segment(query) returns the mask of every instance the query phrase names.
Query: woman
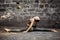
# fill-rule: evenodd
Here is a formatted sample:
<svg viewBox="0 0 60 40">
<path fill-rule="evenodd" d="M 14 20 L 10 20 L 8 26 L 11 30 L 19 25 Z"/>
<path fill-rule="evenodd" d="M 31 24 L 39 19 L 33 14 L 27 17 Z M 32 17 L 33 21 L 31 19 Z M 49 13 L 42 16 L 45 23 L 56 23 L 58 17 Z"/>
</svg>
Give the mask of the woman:
<svg viewBox="0 0 60 40">
<path fill-rule="evenodd" d="M 36 17 L 30 18 L 30 22 L 28 23 L 28 27 L 26 31 L 24 32 L 28 32 L 33 26 L 33 30 L 35 30 L 37 26 L 37 24 L 36 26 L 37 22 L 41 21 L 40 20 L 39 16 L 34 16 Z"/>
</svg>

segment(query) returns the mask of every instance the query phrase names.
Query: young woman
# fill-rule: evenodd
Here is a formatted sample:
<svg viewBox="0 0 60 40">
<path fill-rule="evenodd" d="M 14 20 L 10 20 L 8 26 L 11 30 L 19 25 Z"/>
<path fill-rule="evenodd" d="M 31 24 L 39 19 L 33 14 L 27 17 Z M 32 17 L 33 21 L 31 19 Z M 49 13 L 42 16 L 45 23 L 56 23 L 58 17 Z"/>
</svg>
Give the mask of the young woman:
<svg viewBox="0 0 60 40">
<path fill-rule="evenodd" d="M 28 32 L 32 27 L 34 31 L 35 30 L 37 26 L 37 22 L 41 21 L 40 20 L 39 16 L 34 16 L 36 17 L 30 18 L 30 20 L 27 26 L 28 26 L 28 27 L 25 32 Z"/>
</svg>

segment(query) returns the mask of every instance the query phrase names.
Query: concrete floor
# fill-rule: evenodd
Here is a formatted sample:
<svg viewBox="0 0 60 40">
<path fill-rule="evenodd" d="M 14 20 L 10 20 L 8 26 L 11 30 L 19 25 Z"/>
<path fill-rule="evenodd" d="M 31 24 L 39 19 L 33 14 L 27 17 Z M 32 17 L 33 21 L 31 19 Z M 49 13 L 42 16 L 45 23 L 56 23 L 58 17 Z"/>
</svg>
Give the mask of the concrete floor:
<svg viewBox="0 0 60 40">
<path fill-rule="evenodd" d="M 0 32 L 0 40 L 60 40 L 60 29 L 57 29 L 58 32 L 54 33 L 56 32 L 52 32 L 42 31 L 32 31 L 27 33 L 21 32 L 9 32 L 11 33 L 4 32 Z"/>
</svg>

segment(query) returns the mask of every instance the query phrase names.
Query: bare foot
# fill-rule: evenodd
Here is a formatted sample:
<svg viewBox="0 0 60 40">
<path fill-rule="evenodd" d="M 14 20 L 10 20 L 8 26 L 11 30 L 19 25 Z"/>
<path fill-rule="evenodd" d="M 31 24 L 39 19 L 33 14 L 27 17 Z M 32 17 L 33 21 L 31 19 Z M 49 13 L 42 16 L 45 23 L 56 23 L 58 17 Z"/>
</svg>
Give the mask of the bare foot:
<svg viewBox="0 0 60 40">
<path fill-rule="evenodd" d="M 51 31 L 55 32 L 59 32 L 55 29 L 51 29 Z"/>
</svg>

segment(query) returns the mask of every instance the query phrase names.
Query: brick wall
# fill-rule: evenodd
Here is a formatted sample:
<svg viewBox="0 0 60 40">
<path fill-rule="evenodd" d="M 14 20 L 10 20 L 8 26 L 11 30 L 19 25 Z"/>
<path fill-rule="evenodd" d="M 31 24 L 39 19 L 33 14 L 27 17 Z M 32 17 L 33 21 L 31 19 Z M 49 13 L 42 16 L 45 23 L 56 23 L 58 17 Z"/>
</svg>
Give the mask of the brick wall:
<svg viewBox="0 0 60 40">
<path fill-rule="evenodd" d="M 5 2 L 1 4 L 0 3 L 1 7 L 5 8 L 5 11 L 2 11 L 5 13 L 1 13 L 0 16 L 0 17 L 4 15 L 8 15 L 8 11 L 10 14 L 10 16 L 5 19 L 3 18 L 4 19 L 0 18 L 0 21 L 1 19 L 0 25 L 10 25 L 21 26 L 26 26 L 26 24 L 27 24 L 30 17 L 39 16 L 41 19 L 39 23 L 38 22 L 38 27 L 55 27 L 55 24 L 57 28 L 58 27 L 60 26 L 60 0 L 44 0 L 43 1 L 41 0 L 36 1 L 36 0 L 31 1 L 33 0 L 28 1 L 28 0 L 27 1 L 23 0 L 22 2 L 22 0 L 18 0 L 17 2 L 21 3 L 17 6 L 20 6 L 20 9 L 17 8 L 17 7 L 16 0 L 12 0 L 11 3 L 6 2 L 8 3 Z M 23 24 L 24 25 L 22 25 L 22 24 Z"/>
</svg>

